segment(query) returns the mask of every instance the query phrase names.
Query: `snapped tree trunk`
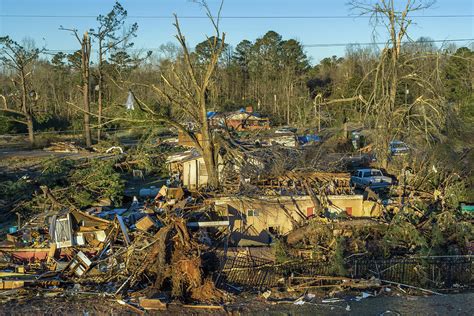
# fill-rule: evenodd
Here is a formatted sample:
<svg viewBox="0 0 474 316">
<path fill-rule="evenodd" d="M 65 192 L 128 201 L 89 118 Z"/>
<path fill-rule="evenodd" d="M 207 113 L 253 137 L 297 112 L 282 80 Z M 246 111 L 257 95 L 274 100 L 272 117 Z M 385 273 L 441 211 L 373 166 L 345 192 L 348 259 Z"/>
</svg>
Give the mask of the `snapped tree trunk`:
<svg viewBox="0 0 474 316">
<path fill-rule="evenodd" d="M 21 81 L 22 97 L 22 112 L 24 113 L 28 134 L 28 138 L 30 146 L 34 146 L 35 141 L 34 132 L 34 126 L 33 117 L 31 113 L 31 109 L 28 105 L 27 94 L 26 81 L 25 79 L 26 75 L 23 69 L 20 72 Z"/>
<path fill-rule="evenodd" d="M 27 127 L 28 133 L 28 138 L 30 145 L 30 146 L 34 146 L 35 142 L 34 128 L 33 117 L 29 114 L 27 115 L 26 116 Z"/>
<path fill-rule="evenodd" d="M 213 188 L 215 189 L 219 187 L 219 179 L 217 166 L 215 153 L 214 146 L 213 144 L 206 141 L 206 137 L 203 137 L 203 143 L 209 143 L 207 144 L 202 146 L 203 152 L 203 158 L 206 166 L 208 177 L 208 185 Z"/>
<path fill-rule="evenodd" d="M 203 158 L 206 166 L 208 177 L 208 185 L 214 189 L 219 187 L 219 179 L 217 165 L 217 159 L 215 149 L 214 142 L 212 138 L 212 134 L 208 122 L 204 96 L 200 99 L 203 104 L 201 107 L 201 113 L 202 129 L 201 127 L 202 140 L 201 145 Z"/>
</svg>

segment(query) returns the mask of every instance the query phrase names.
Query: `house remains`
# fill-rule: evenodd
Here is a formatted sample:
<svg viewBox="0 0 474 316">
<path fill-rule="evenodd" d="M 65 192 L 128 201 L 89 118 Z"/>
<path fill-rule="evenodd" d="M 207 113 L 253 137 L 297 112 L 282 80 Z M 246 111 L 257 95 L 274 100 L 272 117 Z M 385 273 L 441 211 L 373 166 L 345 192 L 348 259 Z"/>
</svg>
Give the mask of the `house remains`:
<svg viewBox="0 0 474 316">
<path fill-rule="evenodd" d="M 285 235 L 310 219 L 315 215 L 315 206 L 312 197 L 308 195 L 301 196 L 265 196 L 253 198 L 242 196 L 229 196 L 210 199 L 208 202 L 213 204 L 218 214 L 229 221 L 230 237 L 232 242 L 240 246 L 270 244 L 275 236 Z M 328 216 L 332 216 L 376 217 L 380 216 L 381 210 L 375 202 L 364 200 L 362 195 L 330 195 L 318 198 L 325 201 L 328 205 L 325 211 Z"/>
<path fill-rule="evenodd" d="M 195 149 L 192 149 L 187 151 L 171 155 L 167 159 L 166 163 L 171 176 L 172 181 L 176 180 L 188 189 L 193 190 L 206 186 L 208 182 L 208 172 L 202 155 Z M 219 164 L 219 168 L 222 169 L 222 164 Z M 218 161 L 222 161 L 221 156 Z"/>
</svg>

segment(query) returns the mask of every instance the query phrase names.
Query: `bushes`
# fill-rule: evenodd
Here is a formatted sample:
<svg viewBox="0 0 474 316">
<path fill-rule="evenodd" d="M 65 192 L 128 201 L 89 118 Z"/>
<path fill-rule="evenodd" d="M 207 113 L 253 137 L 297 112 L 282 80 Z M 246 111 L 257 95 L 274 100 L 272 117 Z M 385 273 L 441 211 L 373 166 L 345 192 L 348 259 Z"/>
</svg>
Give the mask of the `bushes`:
<svg viewBox="0 0 474 316">
<path fill-rule="evenodd" d="M 277 263 L 281 263 L 285 262 L 289 260 L 288 250 L 286 244 L 281 240 L 277 238 L 276 238 L 274 242 L 272 243 L 272 247 L 275 254 L 276 261 Z"/>
</svg>

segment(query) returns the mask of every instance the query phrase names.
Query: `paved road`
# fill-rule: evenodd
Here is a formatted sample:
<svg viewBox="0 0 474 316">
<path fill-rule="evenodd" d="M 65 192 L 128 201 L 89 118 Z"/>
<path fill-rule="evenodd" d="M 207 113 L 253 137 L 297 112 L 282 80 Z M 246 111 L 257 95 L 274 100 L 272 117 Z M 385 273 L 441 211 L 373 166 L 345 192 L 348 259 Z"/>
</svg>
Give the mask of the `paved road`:
<svg viewBox="0 0 474 316">
<path fill-rule="evenodd" d="M 37 149 L 32 150 L 26 149 L 18 149 L 0 148 L 0 159 L 10 158 L 14 157 L 23 158 L 37 158 L 54 156 L 61 157 L 78 156 L 82 156 L 91 155 L 88 153 L 66 153 L 54 152 Z"/>
<path fill-rule="evenodd" d="M 245 301 L 238 300 L 232 304 L 225 306 L 225 311 L 194 309 L 187 309 L 175 304 L 171 304 L 166 311 L 150 311 L 146 314 L 157 315 L 278 315 L 371 315 L 377 316 L 408 315 L 447 315 L 451 316 L 464 315 L 474 315 L 474 293 L 465 293 L 463 294 L 453 294 L 442 296 L 417 297 L 409 296 L 382 296 L 364 299 L 358 302 L 353 301 L 328 304 L 318 303 L 314 305 L 306 304 L 299 306 L 291 304 L 285 304 L 271 305 L 255 298 L 249 298 Z M 58 297 L 40 297 L 34 296 L 29 299 L 22 299 L 18 298 L 4 304 L 0 304 L 0 315 L 42 315 L 46 314 L 57 315 L 67 314 L 72 315 L 98 315 L 102 314 L 121 315 L 134 315 L 134 312 L 120 305 L 114 299 L 106 300 L 95 296 L 89 297 L 74 296 Z"/>
<path fill-rule="evenodd" d="M 436 295 L 428 296 L 385 296 L 371 297 L 358 301 L 350 300 L 328 304 L 316 299 L 314 305 L 307 303 L 301 306 L 291 305 L 284 305 L 260 306 L 256 309 L 251 308 L 249 310 L 243 307 L 242 314 L 277 315 L 378 315 L 382 316 L 397 315 L 447 315 L 451 316 L 458 315 L 474 315 L 474 293 L 463 293 L 461 294 L 452 294 L 440 296 Z"/>
</svg>

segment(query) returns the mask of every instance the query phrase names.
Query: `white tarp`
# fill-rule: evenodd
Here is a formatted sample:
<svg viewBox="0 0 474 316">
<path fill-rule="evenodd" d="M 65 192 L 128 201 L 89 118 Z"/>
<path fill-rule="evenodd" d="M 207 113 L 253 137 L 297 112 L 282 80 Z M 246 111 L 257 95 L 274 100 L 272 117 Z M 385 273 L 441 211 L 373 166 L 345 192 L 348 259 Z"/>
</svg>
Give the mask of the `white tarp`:
<svg viewBox="0 0 474 316">
<path fill-rule="evenodd" d="M 125 105 L 127 110 L 134 110 L 134 99 L 131 91 L 129 91 L 128 94 L 127 100 Z"/>
</svg>

